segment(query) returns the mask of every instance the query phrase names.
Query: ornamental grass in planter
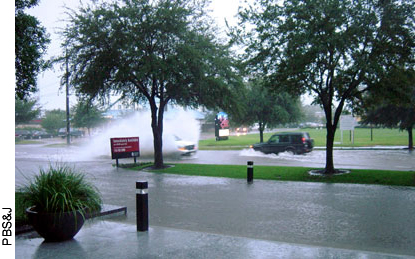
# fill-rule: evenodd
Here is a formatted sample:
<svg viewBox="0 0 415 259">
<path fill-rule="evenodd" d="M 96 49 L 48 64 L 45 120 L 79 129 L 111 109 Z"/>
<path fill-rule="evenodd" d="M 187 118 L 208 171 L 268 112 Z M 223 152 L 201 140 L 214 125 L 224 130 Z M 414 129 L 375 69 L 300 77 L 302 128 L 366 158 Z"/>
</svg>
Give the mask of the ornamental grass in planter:
<svg viewBox="0 0 415 259">
<path fill-rule="evenodd" d="M 41 169 L 39 175 L 36 175 L 32 181 L 21 189 L 23 200 L 32 205 L 26 211 L 29 222 L 40 235 L 47 241 L 60 241 L 73 238 L 83 225 L 86 215 L 91 212 L 100 211 L 102 203 L 101 196 L 97 188 L 87 181 L 82 173 L 76 172 L 75 169 L 65 165 L 59 165 L 53 166 L 51 164 L 47 170 Z"/>
</svg>

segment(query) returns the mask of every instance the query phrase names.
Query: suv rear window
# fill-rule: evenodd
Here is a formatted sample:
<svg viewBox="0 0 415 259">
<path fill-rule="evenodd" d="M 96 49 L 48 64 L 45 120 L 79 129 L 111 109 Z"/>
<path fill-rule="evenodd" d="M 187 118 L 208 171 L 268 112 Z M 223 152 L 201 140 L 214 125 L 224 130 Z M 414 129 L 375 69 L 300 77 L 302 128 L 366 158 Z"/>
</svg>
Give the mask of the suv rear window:
<svg viewBox="0 0 415 259">
<path fill-rule="evenodd" d="M 290 141 L 290 140 L 288 135 L 280 135 L 279 138 L 279 143 L 289 143 Z"/>
<path fill-rule="evenodd" d="M 302 143 L 302 136 L 300 135 L 293 135 L 291 136 L 292 140 L 292 143 Z"/>
</svg>

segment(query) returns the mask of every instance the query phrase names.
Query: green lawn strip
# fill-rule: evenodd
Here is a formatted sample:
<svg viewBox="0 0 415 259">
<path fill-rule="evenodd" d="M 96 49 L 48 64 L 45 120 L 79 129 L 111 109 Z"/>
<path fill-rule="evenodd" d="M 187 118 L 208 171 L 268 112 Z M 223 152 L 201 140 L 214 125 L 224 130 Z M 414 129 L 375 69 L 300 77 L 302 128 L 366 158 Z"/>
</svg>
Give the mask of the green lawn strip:
<svg viewBox="0 0 415 259">
<path fill-rule="evenodd" d="M 15 139 L 15 144 L 23 145 L 34 144 L 44 144 L 44 142 L 36 140 L 27 140 Z"/>
<path fill-rule="evenodd" d="M 222 146 L 208 145 L 210 146 L 205 146 L 199 147 L 199 150 L 241 150 L 249 148 L 249 145 L 243 146 L 236 145 L 234 146 Z"/>
<path fill-rule="evenodd" d="M 312 176 L 307 173 L 314 168 L 294 167 L 260 166 L 254 166 L 254 179 L 289 181 L 318 182 L 333 183 L 370 184 L 388 185 L 401 186 L 415 186 L 415 172 L 411 171 L 394 171 L 372 170 L 354 169 L 348 174 L 329 176 Z M 246 179 L 247 174 L 247 170 L 246 166 L 238 165 L 219 165 L 197 164 L 174 164 L 174 166 L 160 170 L 150 170 L 150 172 L 198 176 L 227 177 L 227 178 Z M 139 170 L 136 168 L 130 168 L 133 170 Z"/>
<path fill-rule="evenodd" d="M 137 162 L 139 163 L 119 163 L 119 166 L 117 167 L 122 168 L 129 169 L 131 168 L 135 170 L 141 170 L 149 167 L 155 165 L 151 162 L 141 162 L 143 163 Z M 116 164 L 111 165 L 114 167 L 116 167 Z"/>
</svg>

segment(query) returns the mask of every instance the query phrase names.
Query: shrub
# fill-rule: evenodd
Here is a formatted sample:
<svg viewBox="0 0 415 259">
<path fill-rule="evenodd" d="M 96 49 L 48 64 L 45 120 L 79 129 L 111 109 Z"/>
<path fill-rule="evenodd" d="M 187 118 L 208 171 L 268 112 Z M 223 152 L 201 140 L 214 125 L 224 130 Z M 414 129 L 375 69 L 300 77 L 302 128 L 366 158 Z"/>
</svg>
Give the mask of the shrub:
<svg viewBox="0 0 415 259">
<path fill-rule="evenodd" d="M 20 189 L 24 203 L 36 206 L 36 211 L 50 213 L 62 213 L 64 212 L 80 210 L 83 216 L 87 211 L 100 211 L 102 202 L 101 196 L 97 188 L 87 181 L 86 180 L 84 174 L 77 172 L 72 168 L 67 165 L 59 165 L 53 166 L 51 164 L 47 170 L 40 169 L 40 173 L 27 185 Z"/>
</svg>

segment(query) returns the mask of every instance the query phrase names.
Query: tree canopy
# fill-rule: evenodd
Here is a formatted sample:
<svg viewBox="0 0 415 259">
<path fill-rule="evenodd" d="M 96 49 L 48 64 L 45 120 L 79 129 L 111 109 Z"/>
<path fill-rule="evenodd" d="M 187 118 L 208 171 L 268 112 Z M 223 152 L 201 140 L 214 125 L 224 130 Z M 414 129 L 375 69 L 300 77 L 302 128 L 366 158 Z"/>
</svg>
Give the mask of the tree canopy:
<svg viewBox="0 0 415 259">
<path fill-rule="evenodd" d="M 241 84 L 233 58 L 228 46 L 223 44 L 217 39 L 211 24 L 205 12 L 207 1 L 131 0 L 109 2 L 97 1 L 93 4 L 81 7 L 79 11 L 71 11 L 69 25 L 62 33 L 65 39 L 66 56 L 62 60 L 67 59 L 69 64 L 70 83 L 76 90 L 79 95 L 103 101 L 107 100 L 110 94 L 115 94 L 126 100 L 137 103 L 148 102 L 151 110 L 155 157 L 155 167 L 163 167 L 162 147 L 163 115 L 166 105 L 170 103 L 194 107 L 203 105 L 209 108 L 221 107 L 227 110 L 237 109 L 239 101 L 232 96 Z"/>
<path fill-rule="evenodd" d="M 23 12 L 26 8 L 30 8 L 38 4 L 39 0 L 16 0 L 15 3 L 15 76 L 16 80 L 15 91 L 15 97 L 21 99 L 26 99 L 33 93 L 37 91 L 37 75 L 46 67 L 45 62 L 42 58 L 46 52 L 47 46 L 49 44 L 50 40 L 46 30 L 35 17 L 34 17 Z"/>
<path fill-rule="evenodd" d="M 47 111 L 45 112 L 45 116 L 42 120 L 41 125 L 46 131 L 54 135 L 57 135 L 60 128 L 64 128 L 66 125 L 66 112 L 62 110 L 58 109 L 54 109 L 54 110 Z"/>
<path fill-rule="evenodd" d="M 15 99 L 15 124 L 20 124 L 29 122 L 39 116 L 41 111 L 40 107 L 36 107 L 37 105 L 37 101 L 35 100 L 25 100 Z"/>
<path fill-rule="evenodd" d="M 301 116 L 301 105 L 298 97 L 294 97 L 285 92 L 274 92 L 265 87 L 260 79 L 250 82 L 246 96 L 245 103 L 247 107 L 239 120 L 241 124 L 251 125 L 255 123 L 258 123 L 260 135 L 260 142 L 263 142 L 263 133 L 266 128 L 272 128 L 278 125 L 285 124 L 291 122 L 296 122 Z"/>
<path fill-rule="evenodd" d="M 75 127 L 86 128 L 88 129 L 88 133 L 90 133 L 90 129 L 95 127 L 104 122 L 105 118 L 103 116 L 103 112 L 95 105 L 89 102 L 81 100 L 79 100 L 75 107 L 72 109 L 73 113 L 72 118 L 72 122 Z"/>
<path fill-rule="evenodd" d="M 381 91 L 372 92 L 364 97 L 357 110 L 362 114 L 362 123 L 367 124 L 372 124 L 380 126 L 392 128 L 397 127 L 408 132 L 408 147 L 411 151 L 413 148 L 413 129 L 415 125 L 415 71 L 413 70 L 395 68 L 391 70 L 384 76 L 383 80 L 379 82 Z"/>
<path fill-rule="evenodd" d="M 287 0 L 283 2 L 275 0 L 258 1 L 252 6 L 240 11 L 240 27 L 234 29 L 235 38 L 246 45 L 246 56 L 248 68 L 264 75 L 269 86 L 274 89 L 285 89 L 294 94 L 311 93 L 315 98 L 315 102 L 322 106 L 326 115 L 327 141 L 325 173 L 334 173 L 333 154 L 334 135 L 344 106 L 360 98 L 373 87 L 378 86 L 377 82 L 394 64 L 407 60 L 413 59 L 415 42 L 414 10 L 415 4 L 413 0 L 386 0 L 382 1 L 372 0 L 343 1 L 337 0 L 330 1 L 320 0 L 305 1 L 301 0 Z"/>
</svg>

